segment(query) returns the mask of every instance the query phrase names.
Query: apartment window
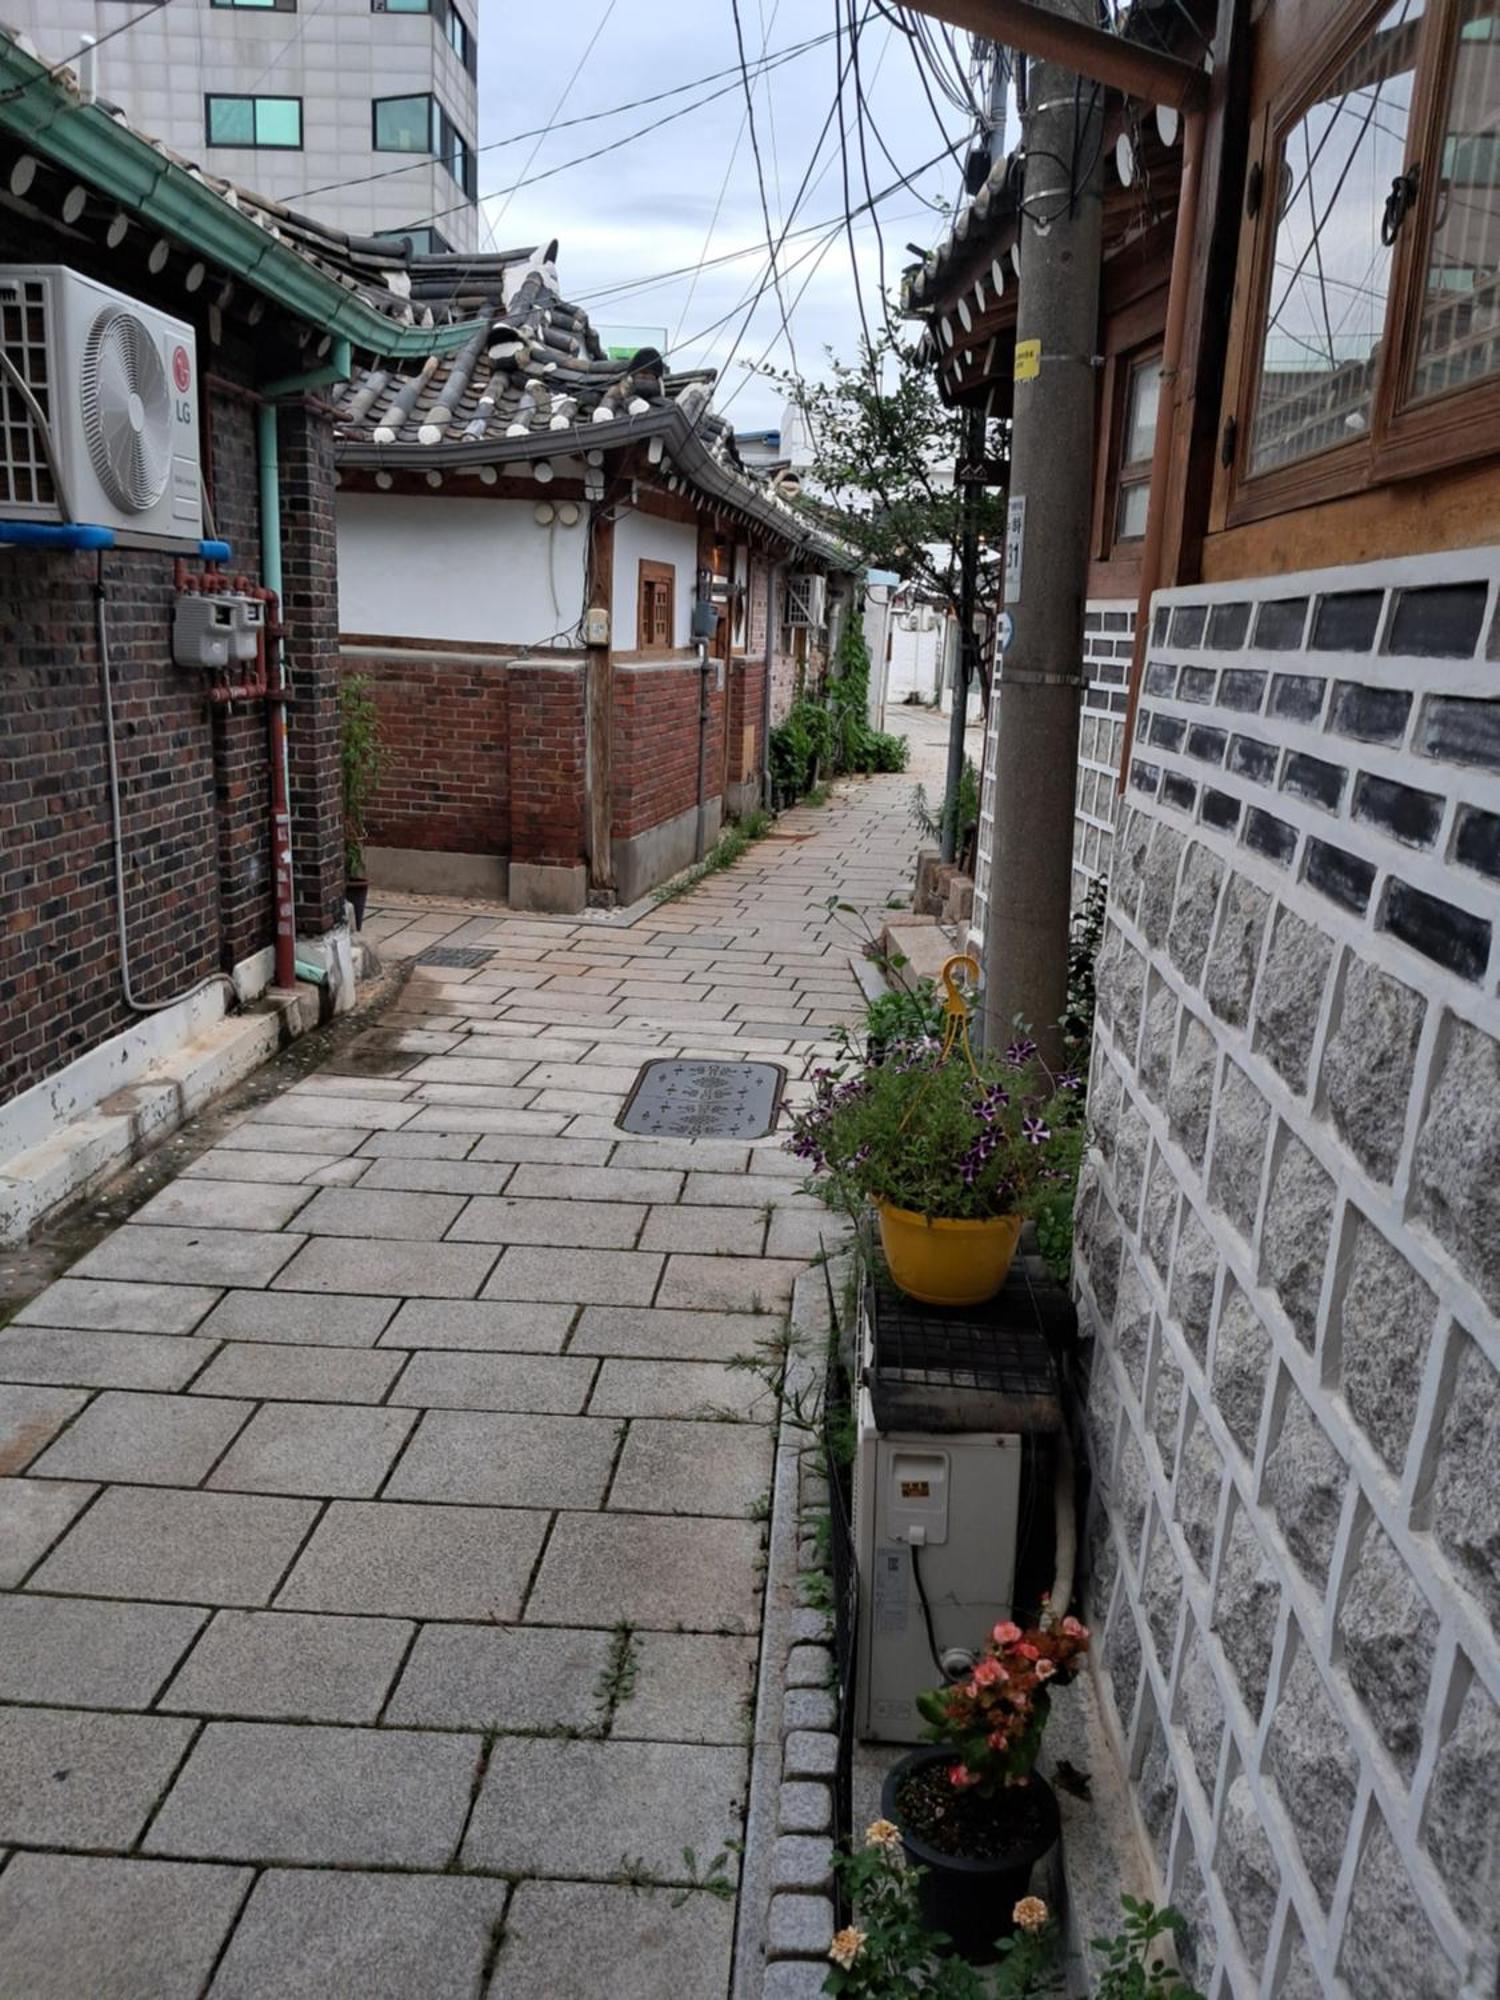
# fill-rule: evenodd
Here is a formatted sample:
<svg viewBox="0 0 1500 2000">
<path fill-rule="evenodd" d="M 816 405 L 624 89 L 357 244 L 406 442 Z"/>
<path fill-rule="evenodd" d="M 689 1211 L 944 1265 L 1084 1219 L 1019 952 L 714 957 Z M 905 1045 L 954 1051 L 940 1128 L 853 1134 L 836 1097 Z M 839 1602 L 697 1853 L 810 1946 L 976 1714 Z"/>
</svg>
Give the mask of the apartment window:
<svg viewBox="0 0 1500 2000">
<path fill-rule="evenodd" d="M 1251 170 L 1252 297 L 1258 303 L 1241 365 L 1235 503 L 1242 519 L 1450 463 L 1490 448 L 1500 407 L 1500 43 L 1495 0 L 1367 0 L 1341 8 L 1328 36 L 1264 108 L 1264 145 Z"/>
<path fill-rule="evenodd" d="M 637 643 L 640 650 L 671 650 L 674 645 L 675 571 L 673 566 L 643 559 L 639 564 L 638 625 Z"/>
<path fill-rule="evenodd" d="M 1118 543 L 1144 538 L 1149 507 L 1151 472 L 1161 385 L 1161 355 L 1159 350 L 1130 364 L 1125 379 L 1119 432 L 1120 448 L 1115 480 L 1113 539 Z"/>
<path fill-rule="evenodd" d="M 378 151 L 426 154 L 435 152 L 437 109 L 431 95 L 425 94 L 379 99 L 373 102 L 373 146 Z"/>
<path fill-rule="evenodd" d="M 437 21 L 441 32 L 465 68 L 472 74 L 477 71 L 477 56 L 474 33 L 451 0 L 371 0 L 371 9 L 375 12 L 410 14 L 431 14 Z M 282 0 L 213 0 L 213 4 L 282 4 Z"/>
<path fill-rule="evenodd" d="M 267 11 L 293 12 L 297 10 L 297 0 L 209 0 L 212 8 L 238 8 Z"/>
<path fill-rule="evenodd" d="M 271 150 L 300 150 L 303 144 L 302 99 L 293 97 L 211 94 L 206 97 L 206 135 L 209 146 L 257 148 Z"/>
<path fill-rule="evenodd" d="M 404 243 L 413 255 L 431 255 L 451 252 L 452 246 L 439 230 L 427 224 L 404 229 L 378 232 L 378 240 L 399 245 Z"/>
<path fill-rule="evenodd" d="M 477 54 L 474 36 L 464 18 L 455 6 L 448 0 L 444 32 L 451 47 L 465 69 L 472 74 L 477 70 Z"/>
</svg>

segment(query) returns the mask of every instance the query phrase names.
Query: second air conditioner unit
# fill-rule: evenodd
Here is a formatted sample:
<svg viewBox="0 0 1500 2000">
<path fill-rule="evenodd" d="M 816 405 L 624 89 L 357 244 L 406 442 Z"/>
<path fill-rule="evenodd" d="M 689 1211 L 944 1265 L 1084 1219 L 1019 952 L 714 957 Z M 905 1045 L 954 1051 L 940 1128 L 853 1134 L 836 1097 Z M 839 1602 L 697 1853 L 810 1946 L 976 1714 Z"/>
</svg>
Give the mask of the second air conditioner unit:
<svg viewBox="0 0 1500 2000">
<path fill-rule="evenodd" d="M 61 265 L 0 265 L 0 516 L 1 520 L 88 524 L 174 542 L 197 543 L 203 532 L 195 331 L 190 326 Z"/>
<path fill-rule="evenodd" d="M 787 626 L 820 629 L 826 624 L 827 578 L 821 574 L 806 572 L 791 572 L 786 576 L 785 622 Z"/>
</svg>

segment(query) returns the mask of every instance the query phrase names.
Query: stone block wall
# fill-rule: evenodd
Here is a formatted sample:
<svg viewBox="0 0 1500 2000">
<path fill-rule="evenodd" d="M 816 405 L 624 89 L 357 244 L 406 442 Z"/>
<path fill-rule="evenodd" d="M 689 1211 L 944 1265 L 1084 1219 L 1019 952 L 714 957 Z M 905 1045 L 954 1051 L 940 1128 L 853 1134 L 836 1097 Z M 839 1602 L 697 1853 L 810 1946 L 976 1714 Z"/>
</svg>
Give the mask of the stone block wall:
<svg viewBox="0 0 1500 2000">
<path fill-rule="evenodd" d="M 1109 875 L 1130 664 L 1133 651 L 1137 606 L 1130 600 L 1092 600 L 1086 605 L 1083 659 L 1084 689 L 1080 726 L 1075 821 L 1072 903 L 1077 911 L 1093 883 Z"/>
<path fill-rule="evenodd" d="M 1165 1890 L 1193 1923 L 1193 1970 L 1213 1999 L 1491 1995 L 1500 1943 L 1500 816 L 1500 548 L 1164 594 L 1155 606 L 1140 729 L 1114 849 L 1091 1103 L 1095 1129 L 1078 1212 L 1080 1313 L 1091 1344 L 1089 1598 L 1103 1683 Z"/>
</svg>

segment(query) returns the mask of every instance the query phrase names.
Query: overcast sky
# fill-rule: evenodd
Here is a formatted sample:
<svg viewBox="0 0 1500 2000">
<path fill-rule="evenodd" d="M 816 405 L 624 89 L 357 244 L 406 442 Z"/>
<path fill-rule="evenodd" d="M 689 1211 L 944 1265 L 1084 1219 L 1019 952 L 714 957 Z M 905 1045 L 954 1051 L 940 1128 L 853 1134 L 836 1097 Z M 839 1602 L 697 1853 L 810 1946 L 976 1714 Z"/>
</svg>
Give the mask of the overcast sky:
<svg viewBox="0 0 1500 2000">
<path fill-rule="evenodd" d="M 497 248 L 558 239 L 562 294 L 587 308 L 603 335 L 666 344 L 674 366 L 724 366 L 767 267 L 764 228 L 738 70 L 731 0 L 654 0 L 646 7 L 605 0 L 536 7 L 484 0 L 480 15 L 480 196 L 599 148 L 718 89 L 726 94 L 603 157 L 483 202 Z M 872 10 L 860 41 L 860 70 L 873 121 L 913 191 L 899 186 L 879 208 L 889 282 L 896 284 L 908 242 L 930 245 L 948 226 L 923 199 L 956 198 L 960 171 L 952 161 L 920 171 L 942 148 L 943 138 L 904 38 Z M 839 57 L 832 39 L 755 80 L 755 111 L 774 229 L 779 234 L 834 96 Z M 781 258 L 792 333 L 803 373 L 820 373 L 826 347 L 852 359 L 860 331 L 850 250 L 841 230 L 819 262 L 825 231 L 789 237 Z M 715 398 L 741 430 L 776 425 L 782 400 L 773 386 L 746 376 L 743 360 L 789 363 L 773 290 L 767 289 Z M 739 0 L 749 62 L 833 30 L 837 0 Z M 845 205 L 836 120 L 791 229 L 841 220 Z M 551 133 L 540 142 L 494 146 L 510 134 L 645 97 L 722 72 L 730 74 L 652 106 Z M 876 236 L 867 216 L 855 218 L 855 236 L 867 311 L 878 325 L 879 272 Z M 853 84 L 846 86 L 851 206 L 867 199 L 854 126 Z M 873 134 L 867 136 L 871 188 L 877 195 L 898 180 Z M 735 261 L 646 285 L 658 273 L 699 264 L 707 256 L 746 249 Z M 968 123 L 934 91 L 951 139 L 967 144 Z"/>
</svg>

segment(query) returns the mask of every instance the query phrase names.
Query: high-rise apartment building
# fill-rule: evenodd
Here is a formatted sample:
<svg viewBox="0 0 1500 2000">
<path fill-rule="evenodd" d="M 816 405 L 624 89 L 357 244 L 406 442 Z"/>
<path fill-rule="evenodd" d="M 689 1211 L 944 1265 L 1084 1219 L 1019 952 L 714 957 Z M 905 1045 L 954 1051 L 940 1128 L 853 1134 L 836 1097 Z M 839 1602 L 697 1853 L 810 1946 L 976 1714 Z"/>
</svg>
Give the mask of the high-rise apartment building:
<svg viewBox="0 0 1500 2000">
<path fill-rule="evenodd" d="M 477 248 L 477 0 L 171 0 L 100 45 L 93 60 L 96 93 L 121 107 L 135 126 L 203 167 L 354 235 L 410 235 L 416 251 Z M 91 36 L 101 39 L 130 18 L 129 0 L 7 0 L 4 19 L 30 37 L 43 61 L 70 57 Z"/>
</svg>

